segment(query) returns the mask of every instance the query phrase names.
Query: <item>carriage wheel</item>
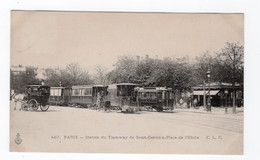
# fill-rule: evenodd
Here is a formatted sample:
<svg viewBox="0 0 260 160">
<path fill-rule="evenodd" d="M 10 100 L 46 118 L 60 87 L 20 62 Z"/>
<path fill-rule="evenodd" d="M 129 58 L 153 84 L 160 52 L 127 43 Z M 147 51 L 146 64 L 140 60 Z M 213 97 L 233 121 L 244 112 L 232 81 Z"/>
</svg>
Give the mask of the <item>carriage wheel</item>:
<svg viewBox="0 0 260 160">
<path fill-rule="evenodd" d="M 46 104 L 46 105 L 43 106 L 42 104 L 40 107 L 42 111 L 47 111 L 49 109 L 49 105 Z"/>
<path fill-rule="evenodd" d="M 28 105 L 25 103 L 24 102 L 21 106 L 21 109 L 19 110 L 27 111 L 28 109 Z"/>
<path fill-rule="evenodd" d="M 28 107 L 32 109 L 33 111 L 37 111 L 39 106 L 38 105 L 37 101 L 34 99 L 32 99 L 28 101 Z"/>
</svg>

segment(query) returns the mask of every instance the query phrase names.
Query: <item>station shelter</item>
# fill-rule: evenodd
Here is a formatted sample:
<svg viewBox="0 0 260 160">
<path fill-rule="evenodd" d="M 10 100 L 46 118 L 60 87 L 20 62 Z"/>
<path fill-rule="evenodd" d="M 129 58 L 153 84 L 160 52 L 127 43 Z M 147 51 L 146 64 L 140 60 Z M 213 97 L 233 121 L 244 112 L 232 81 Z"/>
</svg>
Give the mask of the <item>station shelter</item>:
<svg viewBox="0 0 260 160">
<path fill-rule="evenodd" d="M 238 84 L 236 83 L 233 87 L 232 83 L 215 82 L 209 83 L 207 83 L 200 85 L 192 87 L 192 92 L 191 97 L 193 104 L 193 105 L 200 106 L 204 106 L 203 101 L 205 95 L 206 99 L 210 96 L 211 101 L 211 105 L 217 107 L 232 106 L 233 104 L 232 93 L 233 95 L 233 90 L 235 90 L 235 98 L 236 106 L 240 107 L 243 106 L 243 86 L 242 84 Z"/>
</svg>

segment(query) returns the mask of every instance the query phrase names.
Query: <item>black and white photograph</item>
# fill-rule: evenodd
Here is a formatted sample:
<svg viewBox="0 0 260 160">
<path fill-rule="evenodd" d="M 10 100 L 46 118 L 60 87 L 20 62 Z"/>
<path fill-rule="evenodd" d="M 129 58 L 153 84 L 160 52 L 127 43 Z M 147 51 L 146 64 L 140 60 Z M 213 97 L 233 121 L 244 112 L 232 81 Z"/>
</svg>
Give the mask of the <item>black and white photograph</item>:
<svg viewBox="0 0 260 160">
<path fill-rule="evenodd" d="M 149 154 L 185 154 L 208 155 L 244 155 L 244 109 L 249 106 L 244 106 L 244 13 L 172 13 L 108 12 L 74 11 L 43 11 L 11 10 L 10 61 L 10 152 L 98 153 Z"/>
</svg>

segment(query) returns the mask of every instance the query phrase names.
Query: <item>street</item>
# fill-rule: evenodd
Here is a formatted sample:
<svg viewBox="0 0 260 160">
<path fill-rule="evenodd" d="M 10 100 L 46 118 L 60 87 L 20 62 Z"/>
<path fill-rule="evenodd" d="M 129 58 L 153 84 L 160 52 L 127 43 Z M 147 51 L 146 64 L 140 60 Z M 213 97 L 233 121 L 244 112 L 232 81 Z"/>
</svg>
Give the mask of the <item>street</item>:
<svg viewBox="0 0 260 160">
<path fill-rule="evenodd" d="M 176 109 L 172 111 L 154 112 L 143 111 L 137 114 L 126 114 L 113 111 L 107 112 L 81 108 L 51 106 L 47 112 L 42 112 L 39 108 L 38 112 L 14 110 L 11 104 L 10 113 L 10 151 L 49 152 L 107 153 L 129 153 L 182 154 L 243 154 L 243 111 L 240 111 L 236 114 L 231 114 L 231 108 L 228 114 L 225 114 L 223 109 L 213 109 L 211 113 L 205 111 L 201 109 Z M 22 141 L 19 145 L 14 142 L 16 137 L 18 132 Z"/>
</svg>

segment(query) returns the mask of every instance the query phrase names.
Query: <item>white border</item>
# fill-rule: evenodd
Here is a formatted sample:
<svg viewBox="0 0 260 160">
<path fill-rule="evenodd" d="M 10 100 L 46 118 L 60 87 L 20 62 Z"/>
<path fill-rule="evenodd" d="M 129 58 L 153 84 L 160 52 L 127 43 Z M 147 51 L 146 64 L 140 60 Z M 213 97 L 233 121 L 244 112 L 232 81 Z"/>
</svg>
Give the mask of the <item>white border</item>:
<svg viewBox="0 0 260 160">
<path fill-rule="evenodd" d="M 256 0 L 178 0 L 180 1 L 172 0 L 92 0 L 46 0 L 42 1 L 34 0 L 8 0 L 10 1 L 0 2 L 0 30 L 1 76 L 1 102 L 1 106 L 0 125 L 1 129 L 0 134 L 1 141 L 0 146 L 0 151 L 1 159 L 9 160 L 14 159 L 18 160 L 23 159 L 35 160 L 36 159 L 46 159 L 50 160 L 55 159 L 61 159 L 65 160 L 74 159 L 104 159 L 108 160 L 121 159 L 177 159 L 181 160 L 185 159 L 206 160 L 210 159 L 215 160 L 229 159 L 233 160 L 252 159 L 259 159 L 259 137 L 260 135 L 258 122 L 260 122 L 259 115 L 260 107 L 258 106 L 260 86 L 259 88 L 260 76 L 259 77 L 260 46 L 260 1 Z M 108 154 L 65 154 L 43 153 L 9 153 L 9 85 L 10 43 L 10 10 L 46 10 L 69 11 L 109 11 L 132 12 L 167 12 L 204 13 L 208 12 L 213 13 L 245 13 L 245 107 L 245 131 L 244 156 L 221 156 L 199 155 L 140 155 Z"/>
</svg>

